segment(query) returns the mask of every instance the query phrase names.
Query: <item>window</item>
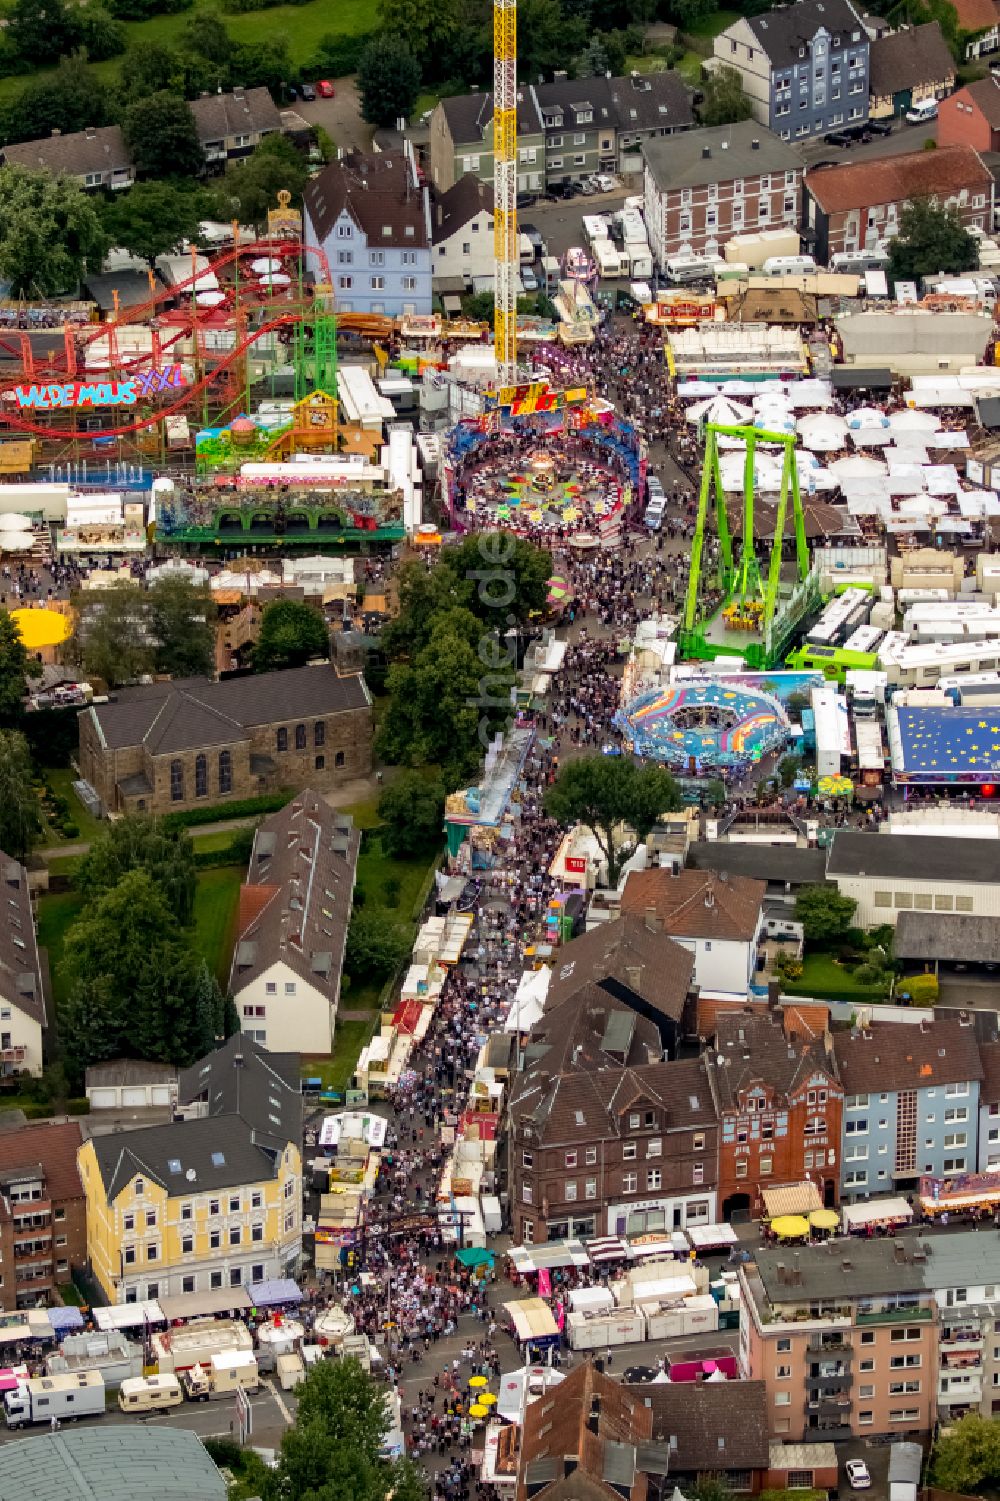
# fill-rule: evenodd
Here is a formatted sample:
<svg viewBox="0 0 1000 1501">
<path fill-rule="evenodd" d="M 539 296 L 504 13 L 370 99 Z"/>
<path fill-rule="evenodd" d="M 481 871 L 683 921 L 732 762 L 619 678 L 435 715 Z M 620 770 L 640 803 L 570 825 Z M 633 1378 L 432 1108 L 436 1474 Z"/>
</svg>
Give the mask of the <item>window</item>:
<svg viewBox="0 0 1000 1501">
<path fill-rule="evenodd" d="M 863 1373 L 867 1373 L 874 1372 L 875 1366 L 875 1362 L 874 1357 L 866 1357 L 859 1362 L 859 1370 Z M 862 1340 L 862 1343 L 873 1343 L 873 1339 L 869 1340 Z"/>
<path fill-rule="evenodd" d="M 170 789 L 171 801 L 178 802 L 184 800 L 184 773 L 183 764 L 180 760 L 176 759 L 170 762 Z"/>
<path fill-rule="evenodd" d="M 182 1278 L 182 1293 L 192 1293 L 196 1291 L 196 1277 L 193 1275 L 187 1275 Z"/>
<path fill-rule="evenodd" d="M 338 251 L 337 256 L 337 263 L 340 265 L 348 265 L 352 263 L 353 255 L 352 251 Z"/>
<path fill-rule="evenodd" d="M 266 994 L 271 995 L 277 995 L 277 986 L 276 982 L 267 981 L 265 985 Z"/>
<path fill-rule="evenodd" d="M 775 1375 L 776 1379 L 790 1379 L 791 1375 L 791 1366 L 786 1364 L 776 1366 Z"/>
<path fill-rule="evenodd" d="M 585 1180 L 585 1199 L 596 1199 L 597 1195 L 597 1180 L 592 1178 Z"/>
<path fill-rule="evenodd" d="M 585 1161 L 586 1165 L 595 1165 L 597 1162 L 597 1147 L 591 1146 L 586 1148 L 585 1153 Z"/>
<path fill-rule="evenodd" d="M 789 1406 L 791 1401 L 791 1396 L 790 1392 L 783 1391 L 775 1393 L 774 1404 L 776 1407 Z"/>
<path fill-rule="evenodd" d="M 262 1242 L 264 1237 L 264 1226 L 258 1223 L 251 1226 L 251 1241 L 257 1243 Z"/>
<path fill-rule="evenodd" d="M 692 1184 L 696 1186 L 703 1184 L 704 1178 L 704 1165 L 701 1163 L 695 1163 L 692 1168 Z"/>
<path fill-rule="evenodd" d="M 744 1158 L 736 1160 L 735 1167 L 735 1177 L 739 1179 L 747 1177 L 748 1171 L 748 1161 Z"/>
<path fill-rule="evenodd" d="M 759 1172 L 762 1177 L 771 1176 L 773 1169 L 773 1159 L 770 1157 L 761 1157 L 759 1160 Z"/>
<path fill-rule="evenodd" d="M 136 1249 L 135 1245 L 125 1245 L 123 1252 L 123 1260 L 125 1265 L 134 1265 L 136 1261 Z"/>
<path fill-rule="evenodd" d="M 276 748 L 278 752 L 284 752 L 288 750 L 288 731 L 286 727 L 279 727 L 276 733 Z"/>
<path fill-rule="evenodd" d="M 230 751 L 224 750 L 219 753 L 218 766 L 218 781 L 220 794 L 232 791 L 232 760 Z"/>
<path fill-rule="evenodd" d="M 533 1153 L 525 1150 L 522 1154 L 522 1166 L 529 1169 L 533 1167 Z"/>
<path fill-rule="evenodd" d="M 325 723 L 322 721 L 317 721 L 314 725 L 313 734 L 314 746 L 318 748 L 324 746 L 325 742 Z"/>
<path fill-rule="evenodd" d="M 530 1204 L 533 1202 L 533 1194 L 532 1185 L 526 1182 L 521 1184 L 521 1197 L 523 1202 Z"/>
<path fill-rule="evenodd" d="M 338 283 L 341 290 L 351 290 L 353 286 L 353 276 L 340 276 L 338 279 Z"/>
<path fill-rule="evenodd" d="M 147 1229 L 155 1228 L 157 1223 L 157 1212 L 154 1208 L 145 1212 L 145 1225 Z"/>
<path fill-rule="evenodd" d="M 384 251 L 375 251 L 370 253 L 370 264 L 374 266 L 384 266 L 385 260 Z"/>
<path fill-rule="evenodd" d="M 306 726 L 302 724 L 295 725 L 295 750 L 303 750 L 306 748 Z"/>
<path fill-rule="evenodd" d="M 229 1212 L 232 1213 L 239 1213 L 241 1206 L 241 1201 L 239 1195 L 231 1195 L 228 1202 Z"/>
<path fill-rule="evenodd" d="M 146 1249 L 147 1261 L 154 1262 L 158 1260 L 159 1252 L 159 1244 L 156 1242 L 151 1242 Z"/>
<path fill-rule="evenodd" d="M 861 1410 L 858 1415 L 858 1424 L 864 1426 L 873 1424 L 873 1410 Z"/>
<path fill-rule="evenodd" d="M 862 1399 L 870 1399 L 874 1397 L 874 1385 L 870 1384 L 860 1386 L 859 1391 L 859 1397 Z"/>
<path fill-rule="evenodd" d="M 339 768 L 343 768 L 345 764 L 345 754 L 342 750 L 335 753 L 335 767 Z"/>
<path fill-rule="evenodd" d="M 181 1244 L 182 1254 L 192 1254 L 194 1246 L 193 1237 L 189 1235 L 182 1237 Z"/>
<path fill-rule="evenodd" d="M 325 769 L 325 756 L 321 754 L 314 756 L 314 769 L 319 770 Z"/>
<path fill-rule="evenodd" d="M 568 1181 L 565 1185 L 565 1189 L 564 1196 L 565 1200 L 571 1202 L 577 1200 L 577 1185 L 575 1181 Z"/>
<path fill-rule="evenodd" d="M 577 1164 L 577 1151 L 570 1151 L 565 1153 L 565 1157 L 564 1164 L 566 1168 L 574 1168 Z"/>
<path fill-rule="evenodd" d="M 181 1205 L 180 1217 L 182 1221 L 190 1221 L 193 1217 L 193 1206 L 190 1202 L 186 1202 Z"/>
<path fill-rule="evenodd" d="M 623 1193 L 635 1193 L 637 1190 L 637 1173 L 630 1172 L 623 1175 Z"/>
<path fill-rule="evenodd" d="M 705 1148 L 705 1133 L 699 1132 L 693 1134 L 692 1143 L 692 1149 L 695 1151 L 703 1151 Z"/>
<path fill-rule="evenodd" d="M 209 1216 L 217 1216 L 220 1212 L 220 1199 L 214 1198 L 209 1200 Z"/>
<path fill-rule="evenodd" d="M 135 1215 L 128 1213 L 123 1216 L 123 1227 L 124 1231 L 129 1232 L 133 1231 L 135 1227 Z"/>
<path fill-rule="evenodd" d="M 647 1170 L 646 1181 L 647 1190 L 657 1190 L 661 1188 L 662 1180 L 662 1174 L 660 1169 Z"/>
<path fill-rule="evenodd" d="M 284 987 L 284 992 L 286 996 L 294 996 L 296 993 L 296 982 L 285 982 Z M 237 1208 L 238 1206 L 238 1200 L 237 1202 Z"/>
<path fill-rule="evenodd" d="M 372 276 L 370 282 L 371 290 L 376 291 L 384 290 L 384 276 Z"/>
<path fill-rule="evenodd" d="M 647 1158 L 660 1157 L 662 1148 L 662 1140 L 659 1138 L 650 1138 L 646 1145 L 646 1154 Z"/>
<path fill-rule="evenodd" d="M 947 1084 L 945 1091 L 946 1098 L 967 1097 L 969 1093 L 969 1086 L 967 1082 L 961 1083 Z"/>
<path fill-rule="evenodd" d="M 467 173 L 472 172 L 478 172 L 480 168 L 480 155 L 469 155 L 462 158 L 463 166 L 463 172 Z"/>
<path fill-rule="evenodd" d="M 626 1143 L 623 1147 L 623 1161 L 635 1160 L 637 1153 L 637 1147 L 635 1143 Z"/>
</svg>

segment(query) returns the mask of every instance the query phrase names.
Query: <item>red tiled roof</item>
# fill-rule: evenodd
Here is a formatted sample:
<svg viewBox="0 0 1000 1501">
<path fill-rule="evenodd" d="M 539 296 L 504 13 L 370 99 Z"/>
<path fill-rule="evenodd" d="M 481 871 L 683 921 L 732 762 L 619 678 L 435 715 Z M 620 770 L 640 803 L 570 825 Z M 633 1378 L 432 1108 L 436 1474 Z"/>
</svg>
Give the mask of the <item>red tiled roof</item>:
<svg viewBox="0 0 1000 1501">
<path fill-rule="evenodd" d="M 981 183 L 987 189 L 992 181 L 990 172 L 972 146 L 955 144 L 933 150 L 813 169 L 805 174 L 806 187 L 823 212 L 830 214 L 929 196 L 946 197 Z"/>
<path fill-rule="evenodd" d="M 959 28 L 964 31 L 975 32 L 988 30 L 995 26 L 1000 18 L 1000 7 L 995 0 L 951 0 L 957 19 Z"/>
<path fill-rule="evenodd" d="M 694 869 L 684 869 L 674 874 L 663 866 L 630 873 L 622 892 L 621 913 L 644 915 L 650 908 L 662 920 L 664 932 L 669 936 L 679 938 L 701 937 L 749 942 L 755 935 L 766 888 L 764 881 Z"/>
<path fill-rule="evenodd" d="M 269 903 L 274 895 L 281 888 L 276 884 L 244 884 L 240 889 L 239 898 L 237 934 L 241 937 Z"/>
<path fill-rule="evenodd" d="M 80 1199 L 84 1195 L 77 1165 L 77 1153 L 83 1140 L 79 1121 L 61 1123 L 28 1125 L 15 1131 L 0 1133 L 0 1171 L 41 1164 L 44 1168 L 49 1195 L 54 1200 Z"/>
</svg>

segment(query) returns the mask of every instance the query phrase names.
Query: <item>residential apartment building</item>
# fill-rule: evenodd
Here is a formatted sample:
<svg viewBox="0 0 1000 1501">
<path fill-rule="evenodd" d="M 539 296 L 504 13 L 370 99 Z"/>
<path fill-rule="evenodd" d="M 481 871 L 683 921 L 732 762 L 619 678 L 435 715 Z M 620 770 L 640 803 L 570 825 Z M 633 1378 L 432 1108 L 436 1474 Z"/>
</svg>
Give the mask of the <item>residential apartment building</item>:
<svg viewBox="0 0 1000 1501">
<path fill-rule="evenodd" d="M 978 152 L 1000 152 L 1000 81 L 992 73 L 985 78 L 975 81 L 958 90 L 939 103 L 937 134 L 939 146 L 961 144 L 974 148 Z"/>
<path fill-rule="evenodd" d="M 714 1222 L 716 1215 L 717 1126 L 701 1061 L 662 1062 L 657 1027 L 596 985 L 588 983 L 563 1003 L 548 1010 L 527 1041 L 523 1067 L 510 1085 L 508 1175 L 514 1238 L 527 1244 L 572 1235 L 634 1235 Z"/>
<path fill-rule="evenodd" d="M 241 887 L 236 942 L 228 985 L 244 1030 L 259 1044 L 317 1056 L 329 1055 L 332 1051 L 348 922 L 350 917 L 360 839 L 350 816 L 333 810 L 319 794 L 307 790 L 295 796 L 283 809 L 263 820 L 255 835 L 246 883 Z"/>
<path fill-rule="evenodd" d="M 996 51 L 1000 45 L 1000 3 L 996 0 L 952 0 L 959 32 L 965 35 L 965 57 L 970 59 L 988 55 Z"/>
<path fill-rule="evenodd" d="M 838 1201 L 840 1142 L 843 1093 L 828 1035 L 803 1037 L 785 1029 L 784 1017 L 747 1010 L 718 1014 L 715 1020 L 715 1038 L 702 1059 L 719 1128 L 718 1200 L 722 1217 L 728 1220 L 734 1212 L 760 1214 L 765 1188 L 811 1180 L 826 1205 L 833 1205 Z"/>
<path fill-rule="evenodd" d="M 942 101 L 953 90 L 956 76 L 954 58 L 936 20 L 919 25 L 908 26 L 872 41 L 870 47 L 870 116 L 874 119 L 901 117 L 914 105 L 927 100 Z M 939 126 L 937 140 L 942 144 Z"/>
<path fill-rule="evenodd" d="M 987 229 L 992 223 L 993 178 L 976 150 L 964 144 L 888 157 L 819 167 L 806 171 L 804 182 L 804 220 L 806 237 L 819 263 L 826 264 L 834 253 L 875 248 L 898 231 L 900 214 L 912 199 L 929 198 L 956 210 L 967 228 Z"/>
<path fill-rule="evenodd" d="M 251 797 L 292 785 L 328 788 L 371 771 L 372 733 L 371 698 L 360 674 L 340 676 L 328 663 L 218 681 L 201 678 L 168 681 L 121 690 L 108 702 L 87 708 L 79 717 L 80 769 L 108 812 L 160 814 Z"/>
<path fill-rule="evenodd" d="M 43 1070 L 43 1047 L 48 1023 L 44 980 L 37 944 L 34 913 L 25 866 L 0 851 L 0 892 L 5 900 L 0 917 L 0 1078 L 23 1074 L 40 1077 Z"/>
<path fill-rule="evenodd" d="M 466 288 L 480 278 L 492 277 L 494 273 L 494 245 L 493 188 L 473 173 L 465 173 L 453 186 L 434 197 L 432 208 L 433 238 L 433 279 L 436 286 L 461 282 Z"/>
<path fill-rule="evenodd" d="M 766 1382 L 768 1434 L 791 1442 L 859 1438 L 881 1433 L 896 1436 L 931 1432 L 936 1414 L 938 1339 L 935 1298 L 926 1285 L 924 1259 L 916 1242 L 874 1239 L 831 1242 L 797 1251 L 782 1248 L 757 1250 L 754 1261 L 740 1268 L 741 1299 L 740 1358 L 742 1376 Z"/>
<path fill-rule="evenodd" d="M 931 1237 L 922 1243 L 925 1256 L 925 1281 L 933 1292 L 938 1308 L 939 1334 L 939 1361 L 937 1385 L 938 1420 L 943 1424 L 953 1422 L 972 1411 L 990 1419 L 1000 1414 L 1000 1275 L 995 1234 L 972 1230 Z"/>
<path fill-rule="evenodd" d="M 982 1172 L 1000 1170 L 1000 1042 L 980 1044 L 980 1059 L 983 1071 L 979 1094 L 979 1123 L 977 1171 Z"/>
<path fill-rule="evenodd" d="M 246 89 L 238 87 L 227 93 L 206 94 L 190 103 L 199 139 L 208 167 L 221 169 L 230 161 L 239 160 L 249 156 L 265 137 L 282 129 L 281 116 L 266 86 Z"/>
<path fill-rule="evenodd" d="M 694 956 L 694 982 L 702 992 L 746 998 L 756 972 L 762 927 L 765 882 L 710 871 L 660 866 L 630 873 L 623 889 L 621 904 L 622 915 L 650 915 L 661 923 L 663 932 Z"/>
<path fill-rule="evenodd" d="M 85 1266 L 87 1255 L 86 1205 L 76 1158 L 83 1138 L 78 1121 L 53 1124 L 33 1124 L 0 1134 L 0 1310 L 7 1312 L 36 1306 L 55 1294 L 58 1284 L 68 1282 L 73 1269 Z"/>
<path fill-rule="evenodd" d="M 869 104 L 869 39 L 858 14 L 848 0 L 801 0 L 794 5 L 735 21 L 714 39 L 714 65 L 731 67 L 740 74 L 755 120 L 788 141 L 816 136 L 867 119 Z"/>
<path fill-rule="evenodd" d="M 857 901 L 854 922 L 863 928 L 896 923 L 900 911 L 915 910 L 1000 917 L 1000 886 L 997 845 L 995 840 L 970 838 L 955 839 L 936 835 L 883 834 L 875 836 L 849 831 L 836 832 L 827 856 L 827 879 L 836 883 L 840 893 Z M 936 158 L 945 152 L 941 149 L 923 156 Z"/>
<path fill-rule="evenodd" d="M 690 131 L 676 138 L 649 141 L 643 146 L 645 218 L 654 257 L 661 269 L 669 257 L 681 255 L 718 255 L 731 236 L 784 226 L 797 228 L 801 220 L 803 164 L 795 148 L 752 120 L 737 124 Z"/>
<path fill-rule="evenodd" d="M 863 1029 L 835 1034 L 833 1047 L 844 1092 L 841 1187 L 847 1199 L 912 1189 L 923 1174 L 945 1177 L 976 1170 L 980 1083 L 984 1072 L 972 1023 L 961 1020 L 922 1020 L 916 1024 L 873 1022 Z"/>
<path fill-rule="evenodd" d="M 694 120 L 690 93 L 677 71 L 669 71 L 616 78 L 561 79 L 520 88 L 518 106 L 518 191 L 537 192 L 557 184 L 580 180 L 600 171 L 631 173 L 640 171 L 643 142 L 690 128 Z M 435 107 L 430 124 L 431 180 L 440 191 L 452 186 L 462 174 L 470 172 L 493 183 L 492 94 L 476 93 L 443 100 Z"/>
<path fill-rule="evenodd" d="M 166 1296 L 239 1286 L 291 1274 L 301 1257 L 301 1147 L 293 1141 L 265 1146 L 252 1126 L 235 1113 L 92 1138 L 81 1147 L 78 1160 L 87 1203 L 87 1252 L 91 1271 L 109 1303 L 135 1302 Z"/>
<path fill-rule="evenodd" d="M 406 142 L 399 152 L 372 155 L 353 150 L 326 167 L 307 186 L 304 196 L 304 231 L 306 244 L 323 250 L 327 257 L 339 310 L 393 316 L 430 314 L 432 306 L 432 224 L 428 188 L 420 183 L 411 145 Z"/>
<path fill-rule="evenodd" d="M 650 1444 L 653 1417 L 640 1389 L 629 1388 L 598 1371 L 590 1361 L 581 1364 L 558 1386 L 527 1406 L 520 1435 L 515 1501 L 562 1501 L 566 1498 L 583 1498 L 587 1501 L 647 1501 L 650 1474 L 667 1475 L 668 1447 Z"/>
<path fill-rule="evenodd" d="M 0 149 L 0 163 L 36 169 L 41 168 L 53 173 L 73 177 L 86 189 L 106 188 L 116 190 L 130 187 L 135 182 L 135 168 L 120 127 L 116 125 L 63 134 L 57 131 L 45 138 L 21 143 L 9 144 Z"/>
</svg>

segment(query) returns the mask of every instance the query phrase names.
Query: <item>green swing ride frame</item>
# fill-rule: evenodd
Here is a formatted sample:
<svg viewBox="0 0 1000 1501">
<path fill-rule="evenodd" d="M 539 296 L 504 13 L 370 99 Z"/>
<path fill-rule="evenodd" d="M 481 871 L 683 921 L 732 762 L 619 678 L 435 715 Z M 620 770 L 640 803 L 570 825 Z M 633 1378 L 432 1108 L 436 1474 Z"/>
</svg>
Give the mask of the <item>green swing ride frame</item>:
<svg viewBox="0 0 1000 1501">
<path fill-rule="evenodd" d="M 704 429 L 705 452 L 701 478 L 689 578 L 679 638 L 680 656 L 705 659 L 729 652 L 746 658 L 749 665 L 772 666 L 770 642 L 779 600 L 783 538 L 788 507 L 791 498 L 798 580 L 806 581 L 810 566 L 795 454 L 795 434 L 766 432 L 752 426 L 706 423 Z M 709 621 L 699 616 L 705 540 L 710 499 L 713 495 L 716 525 L 720 548 L 717 582 L 723 596 L 721 611 L 734 604 L 747 609 L 759 607 L 761 642 L 748 641 L 737 646 L 707 640 Z M 760 445 L 780 445 L 784 453 L 777 511 L 766 574 L 762 568 L 755 543 L 754 524 L 756 451 Z M 738 558 L 735 553 L 720 470 L 719 437 L 736 437 L 745 443 L 742 538 Z"/>
</svg>

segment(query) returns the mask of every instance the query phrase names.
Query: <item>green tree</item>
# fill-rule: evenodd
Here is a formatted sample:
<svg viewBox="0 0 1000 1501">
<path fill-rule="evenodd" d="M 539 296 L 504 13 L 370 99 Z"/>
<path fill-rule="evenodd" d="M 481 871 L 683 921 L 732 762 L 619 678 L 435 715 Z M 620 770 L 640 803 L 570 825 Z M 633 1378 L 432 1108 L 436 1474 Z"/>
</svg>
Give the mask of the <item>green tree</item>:
<svg viewBox="0 0 1000 1501">
<path fill-rule="evenodd" d="M 518 11 L 518 68 L 526 83 L 533 82 L 565 66 L 566 59 L 580 53 L 587 42 L 586 26 L 582 20 L 564 17 L 558 0 L 520 0 Z"/>
<path fill-rule="evenodd" d="M 512 616 L 518 624 L 544 609 L 553 563 L 549 552 L 524 539 L 504 533 L 473 534 L 466 535 L 459 545 L 445 549 L 440 564 L 454 578 L 453 595 L 456 603 L 463 604 L 492 626 L 499 616 Z"/>
<path fill-rule="evenodd" d="M 29 665 L 29 656 L 16 623 L 6 609 L 0 609 L 0 724 L 9 725 L 17 723 L 23 715 Z"/>
<path fill-rule="evenodd" d="M 0 850 L 17 860 L 23 861 L 38 839 L 41 829 L 41 821 L 38 800 L 32 784 L 32 768 L 28 744 L 23 734 L 15 730 L 0 730 Z"/>
<path fill-rule="evenodd" d="M 892 238 L 890 246 L 890 273 L 895 280 L 913 280 L 940 272 L 960 272 L 974 269 L 978 264 L 978 252 L 976 242 L 966 229 L 957 208 L 944 206 L 926 197 L 908 202 L 900 214 L 898 234 Z"/>
<path fill-rule="evenodd" d="M 744 89 L 740 73 L 732 67 L 723 66 L 710 75 L 704 84 L 704 99 L 699 109 L 701 124 L 708 126 L 717 126 L 752 118 L 751 103 Z"/>
<path fill-rule="evenodd" d="M 616 887 L 624 864 L 647 836 L 660 816 L 681 807 L 680 793 L 674 778 L 662 767 L 650 765 L 640 767 L 624 757 L 607 757 L 595 754 L 571 762 L 563 768 L 545 796 L 545 811 L 564 825 L 584 824 L 591 829 L 607 861 L 609 886 Z M 632 831 L 635 838 L 628 842 L 621 833 L 622 826 Z"/>
<path fill-rule="evenodd" d="M 944 1490 L 967 1494 L 996 1489 L 1000 1482 L 1000 1423 L 976 1414 L 969 1414 L 950 1426 L 949 1432 L 938 1439 L 931 1459 L 931 1476 L 934 1485 Z"/>
<path fill-rule="evenodd" d="M 146 600 L 150 635 L 154 644 L 156 672 L 179 678 L 211 674 L 214 668 L 215 648 L 214 624 L 216 609 L 210 590 L 185 578 L 170 575 L 158 578 L 147 591 Z"/>
<path fill-rule="evenodd" d="M 586 77 L 603 77 L 609 70 L 608 55 L 602 40 L 598 33 L 593 33 L 586 47 L 578 60 L 577 69 L 579 76 Z"/>
<path fill-rule="evenodd" d="M 125 105 L 167 91 L 183 96 L 185 85 L 185 64 L 180 54 L 163 44 L 147 40 L 137 40 L 127 49 L 119 70 L 119 89 Z"/>
<path fill-rule="evenodd" d="M 187 103 L 172 93 L 164 90 L 128 106 L 124 114 L 123 133 L 139 172 L 154 177 L 186 177 L 198 175 L 204 169 L 204 158 L 193 113 Z"/>
<path fill-rule="evenodd" d="M 87 672 L 112 687 L 121 686 L 151 671 L 154 664 L 154 647 L 148 633 L 146 603 L 142 592 L 130 583 L 82 595 L 77 602 L 79 621 L 75 643 L 77 652 Z"/>
<path fill-rule="evenodd" d="M 180 937 L 180 931 L 161 890 L 147 870 L 134 867 L 83 912 L 66 934 L 64 961 L 70 994 L 62 1015 L 60 1029 L 70 1071 L 78 1078 L 87 1064 L 114 1056 L 137 1057 L 187 1066 L 212 1046 L 215 1030 L 206 1031 L 204 1006 L 199 1003 L 200 959 Z"/>
<path fill-rule="evenodd" d="M 384 825 L 380 832 L 381 845 L 385 853 L 394 858 L 407 858 L 419 855 L 441 843 L 445 802 L 445 786 L 439 777 L 430 779 L 418 772 L 404 772 L 382 790 L 378 803 L 378 814 Z"/>
<path fill-rule="evenodd" d="M 284 136 L 276 132 L 265 137 L 246 161 L 229 168 L 216 192 L 224 213 L 247 224 L 266 225 L 268 211 L 276 206 L 278 192 L 285 189 L 292 194 L 293 202 L 300 202 L 309 174 L 308 166 L 293 144 Z"/>
<path fill-rule="evenodd" d="M 329 634 L 323 615 L 312 605 L 289 599 L 278 599 L 268 603 L 262 613 L 260 634 L 253 653 L 254 669 L 259 672 L 304 665 L 312 658 L 329 656 Z"/>
<path fill-rule="evenodd" d="M 262 41 L 237 45 L 234 51 L 231 73 L 246 87 L 265 87 L 277 96 L 284 82 L 298 72 L 292 61 L 288 37 L 282 34 L 276 34 Z"/>
<path fill-rule="evenodd" d="M 407 41 L 395 33 L 387 33 L 370 41 L 360 59 L 357 79 L 360 96 L 362 117 L 374 126 L 392 126 L 400 116 L 408 117 L 412 111 L 420 88 L 421 78 L 420 66 Z"/>
<path fill-rule="evenodd" d="M 7 32 L 19 55 L 32 66 L 38 66 L 70 53 L 79 40 L 79 28 L 76 10 L 69 7 L 64 0 L 16 0 L 9 14 Z"/>
<path fill-rule="evenodd" d="M 421 66 L 429 63 L 436 50 L 442 46 L 454 21 L 457 8 L 454 0 L 381 0 L 379 7 L 380 26 L 375 36 L 393 35 L 406 41 Z"/>
<path fill-rule="evenodd" d="M 222 69 L 228 68 L 233 52 L 234 40 L 224 20 L 216 12 L 208 10 L 198 10 L 185 22 L 180 39 L 180 44 L 183 49 Z"/>
<path fill-rule="evenodd" d="M 160 819 L 129 815 L 107 825 L 93 842 L 75 872 L 73 883 L 88 905 L 97 902 L 132 870 L 142 870 L 152 879 L 178 924 L 186 927 L 193 921 L 196 881 L 193 845 L 186 831 L 167 828 Z"/>
<path fill-rule="evenodd" d="M 682 29 L 689 29 L 718 11 L 718 0 L 669 0 L 668 8 L 670 19 Z"/>
<path fill-rule="evenodd" d="M 344 966 L 352 981 L 385 980 L 406 955 L 410 946 L 410 938 L 405 927 L 395 922 L 388 910 L 366 905 L 353 910 L 346 940 Z"/>
<path fill-rule="evenodd" d="M 791 788 L 798 774 L 802 763 L 800 757 L 793 755 L 787 755 L 780 760 L 778 767 L 778 772 L 781 786 L 786 789 Z"/>
<path fill-rule="evenodd" d="M 25 141 L 42 138 L 57 130 L 65 134 L 108 124 L 110 120 L 107 90 L 93 69 L 78 56 L 62 58 L 53 75 L 25 86 L 3 110 L 3 132 L 6 140 Z"/>
<path fill-rule="evenodd" d="M 153 263 L 157 256 L 176 250 L 184 239 L 197 242 L 200 218 L 198 197 L 170 182 L 150 180 L 137 183 L 125 193 L 117 193 L 103 204 L 102 220 L 109 243 Z"/>
<path fill-rule="evenodd" d="M 850 927 L 857 904 L 853 898 L 845 897 L 833 886 L 815 886 L 802 887 L 795 898 L 795 919 L 802 924 L 807 945 L 827 946 L 844 937 Z"/>
<path fill-rule="evenodd" d="M 0 168 L 0 201 L 5 205 L 0 227 L 0 278 L 9 282 L 14 295 L 49 297 L 75 291 L 88 264 L 96 267 L 105 248 L 96 208 L 75 179 L 53 176 L 47 172 L 11 165 Z"/>
<path fill-rule="evenodd" d="M 78 15 L 79 41 L 90 61 L 97 62 L 116 57 L 126 50 L 127 33 L 122 22 L 116 19 L 106 10 L 98 6 L 80 7 Z"/>
</svg>

